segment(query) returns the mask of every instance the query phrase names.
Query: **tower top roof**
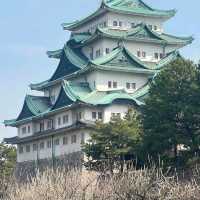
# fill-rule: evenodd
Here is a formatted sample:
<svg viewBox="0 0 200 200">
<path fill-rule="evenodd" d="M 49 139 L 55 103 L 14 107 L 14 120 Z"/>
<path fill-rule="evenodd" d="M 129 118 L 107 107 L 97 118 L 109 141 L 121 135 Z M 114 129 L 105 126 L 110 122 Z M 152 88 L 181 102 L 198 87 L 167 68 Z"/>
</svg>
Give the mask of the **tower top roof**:
<svg viewBox="0 0 200 200">
<path fill-rule="evenodd" d="M 149 6 L 141 0 L 103 0 L 100 7 L 94 12 L 88 16 L 80 20 L 75 21 L 71 23 L 63 23 L 62 26 L 64 30 L 73 30 L 90 21 L 90 20 L 103 14 L 110 11 L 111 12 L 125 14 L 136 16 L 142 16 L 160 18 L 166 18 L 166 19 L 170 18 L 174 16 L 176 12 L 176 10 L 163 10 L 155 9 Z"/>
</svg>

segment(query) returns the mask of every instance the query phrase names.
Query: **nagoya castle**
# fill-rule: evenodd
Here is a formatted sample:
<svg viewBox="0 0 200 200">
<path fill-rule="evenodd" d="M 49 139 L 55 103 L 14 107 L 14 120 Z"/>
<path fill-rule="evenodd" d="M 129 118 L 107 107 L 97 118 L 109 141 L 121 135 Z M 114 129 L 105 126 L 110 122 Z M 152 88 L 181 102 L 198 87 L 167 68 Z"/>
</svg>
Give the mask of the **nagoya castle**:
<svg viewBox="0 0 200 200">
<path fill-rule="evenodd" d="M 31 171 L 35 168 L 42 166 L 63 164 L 67 165 L 80 166 L 84 158 L 81 148 L 82 144 L 90 138 L 90 134 L 97 120 L 101 120 L 106 124 L 114 115 L 123 118 L 130 107 L 136 109 L 144 104 L 144 100 L 148 95 L 149 86 L 154 76 L 168 64 L 180 56 L 178 50 L 183 47 L 189 44 L 193 41 L 193 37 L 180 37 L 165 33 L 163 26 L 165 22 L 171 18 L 176 14 L 176 10 L 161 10 L 152 8 L 141 0 L 104 0 L 98 9 L 90 15 L 82 19 L 69 23 L 62 23 L 63 30 L 71 32 L 70 38 L 61 49 L 47 52 L 48 58 L 58 59 L 59 63 L 55 71 L 49 79 L 35 84 L 30 85 L 31 90 L 42 92 L 43 96 L 38 96 L 26 95 L 23 106 L 19 115 L 14 120 L 7 120 L 4 122 L 6 126 L 16 127 L 18 131 L 17 137 L 3 139 L 7 144 L 16 144 L 18 148 L 17 153 L 17 171 L 22 173 L 25 168 Z"/>
</svg>

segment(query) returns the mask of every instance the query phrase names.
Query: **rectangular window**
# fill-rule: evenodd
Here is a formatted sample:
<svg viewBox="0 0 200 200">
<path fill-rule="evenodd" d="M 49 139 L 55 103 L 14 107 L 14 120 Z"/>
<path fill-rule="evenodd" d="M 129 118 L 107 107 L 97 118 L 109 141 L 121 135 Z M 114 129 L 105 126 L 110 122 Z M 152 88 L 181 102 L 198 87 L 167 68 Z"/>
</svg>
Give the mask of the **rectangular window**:
<svg viewBox="0 0 200 200">
<path fill-rule="evenodd" d="M 33 150 L 34 152 L 37 151 L 38 147 L 37 144 L 33 144 Z"/>
<path fill-rule="evenodd" d="M 77 136 L 76 135 L 72 135 L 71 138 L 71 144 L 73 144 L 77 142 Z"/>
<path fill-rule="evenodd" d="M 96 51 L 96 58 L 97 58 L 101 56 L 101 50 L 100 49 Z"/>
<path fill-rule="evenodd" d="M 26 134 L 26 127 L 23 127 L 22 130 L 22 134 Z"/>
<path fill-rule="evenodd" d="M 63 145 L 67 145 L 68 143 L 68 137 L 66 136 L 64 137 L 63 138 Z"/>
<path fill-rule="evenodd" d="M 131 83 L 132 89 L 136 89 L 136 83 L 132 83 L 132 85 Z"/>
<path fill-rule="evenodd" d="M 25 151 L 24 150 L 23 146 L 19 146 L 19 154 L 21 154 Z"/>
<path fill-rule="evenodd" d="M 64 115 L 63 118 L 63 124 L 67 124 L 69 120 L 69 116 L 68 115 Z"/>
<path fill-rule="evenodd" d="M 104 119 L 103 118 L 102 112 L 98 112 L 98 119 L 100 120 Z"/>
<path fill-rule="evenodd" d="M 40 132 L 44 131 L 44 122 L 41 122 L 40 125 Z"/>
<path fill-rule="evenodd" d="M 117 21 L 113 21 L 113 26 L 116 26 L 114 27 L 118 26 L 118 22 Z"/>
<path fill-rule="evenodd" d="M 96 119 L 97 115 L 96 117 L 96 112 L 92 112 L 92 119 Z"/>
<path fill-rule="evenodd" d="M 119 21 L 119 27 L 122 27 L 122 23 L 123 22 Z"/>
<path fill-rule="evenodd" d="M 109 54 L 110 53 L 110 49 L 108 48 L 106 48 L 106 54 Z"/>
<path fill-rule="evenodd" d="M 103 23 L 105 28 L 107 26 L 107 22 L 106 21 Z"/>
<path fill-rule="evenodd" d="M 111 113 L 111 117 L 114 118 L 121 118 L 121 114 L 119 113 Z"/>
<path fill-rule="evenodd" d="M 117 82 L 113 82 L 113 88 L 117 88 Z"/>
<path fill-rule="evenodd" d="M 58 119 L 58 126 L 62 125 L 61 124 L 61 117 L 58 117 L 57 121 Z"/>
<path fill-rule="evenodd" d="M 160 53 L 160 59 L 163 59 L 164 58 L 164 54 L 162 53 Z"/>
<path fill-rule="evenodd" d="M 154 26 L 154 27 L 155 32 L 158 28 L 157 26 Z"/>
<path fill-rule="evenodd" d="M 142 52 L 142 57 L 145 58 L 146 58 L 146 52 Z"/>
<path fill-rule="evenodd" d="M 30 151 L 30 145 L 26 145 L 26 152 L 29 153 Z"/>
<path fill-rule="evenodd" d="M 112 82 L 110 81 L 108 81 L 108 88 L 112 88 Z"/>
<path fill-rule="evenodd" d="M 52 145 L 52 141 L 50 140 L 48 140 L 47 143 L 47 148 L 49 148 L 50 149 Z"/>
<path fill-rule="evenodd" d="M 90 52 L 90 58 L 92 61 L 93 57 L 93 52 Z"/>
<path fill-rule="evenodd" d="M 29 125 L 28 127 L 28 133 L 32 132 L 31 131 L 31 127 Z"/>
<path fill-rule="evenodd" d="M 135 27 L 135 23 L 131 23 L 131 28 L 134 28 Z"/>
<path fill-rule="evenodd" d="M 137 51 L 137 56 L 140 57 L 141 57 L 141 52 L 139 51 Z"/>
<path fill-rule="evenodd" d="M 40 146 L 40 150 L 44 149 L 44 145 L 45 146 L 43 141 L 42 143 L 41 141 Z"/>
<path fill-rule="evenodd" d="M 59 138 L 58 138 L 54 140 L 54 145 L 57 146 L 61 143 L 60 142 Z"/>
<path fill-rule="evenodd" d="M 47 123 L 47 129 L 49 130 L 53 128 L 53 120 L 48 120 Z"/>
<path fill-rule="evenodd" d="M 158 53 L 155 53 L 154 55 L 155 59 L 158 59 L 159 57 Z"/>
<path fill-rule="evenodd" d="M 81 133 L 81 144 L 84 144 L 85 142 L 85 134 L 83 133 Z"/>
<path fill-rule="evenodd" d="M 126 88 L 129 89 L 130 89 L 130 83 L 126 83 Z"/>
</svg>

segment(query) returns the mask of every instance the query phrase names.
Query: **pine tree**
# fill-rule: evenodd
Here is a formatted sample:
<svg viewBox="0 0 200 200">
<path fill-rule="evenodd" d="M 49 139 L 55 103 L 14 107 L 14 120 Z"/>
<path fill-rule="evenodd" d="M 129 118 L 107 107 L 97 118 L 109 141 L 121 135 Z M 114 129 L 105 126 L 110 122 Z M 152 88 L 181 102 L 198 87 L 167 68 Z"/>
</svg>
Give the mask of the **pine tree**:
<svg viewBox="0 0 200 200">
<path fill-rule="evenodd" d="M 172 157 L 177 163 L 178 153 L 179 153 L 178 148 L 184 148 L 186 153 L 190 152 L 192 155 L 199 154 L 200 140 L 200 73 L 197 65 L 191 62 L 180 58 L 167 66 L 166 69 L 159 73 L 153 81 L 150 89 L 149 96 L 146 101 L 146 104 L 143 108 L 144 141 L 143 150 L 145 153 L 155 158 L 159 155 L 163 158 L 166 157 Z"/>
<path fill-rule="evenodd" d="M 97 122 L 94 132 L 91 135 L 91 139 L 88 143 L 84 145 L 83 150 L 86 154 L 89 159 L 85 166 L 92 168 L 96 170 L 103 170 L 108 169 L 112 174 L 114 167 L 119 167 L 122 172 L 123 170 L 125 160 L 136 159 L 136 154 L 137 148 L 141 141 L 142 130 L 140 122 L 138 118 L 138 114 L 132 110 L 129 110 L 124 119 L 118 118 L 116 117 L 111 119 L 109 123 L 104 124 L 101 122 Z"/>
</svg>

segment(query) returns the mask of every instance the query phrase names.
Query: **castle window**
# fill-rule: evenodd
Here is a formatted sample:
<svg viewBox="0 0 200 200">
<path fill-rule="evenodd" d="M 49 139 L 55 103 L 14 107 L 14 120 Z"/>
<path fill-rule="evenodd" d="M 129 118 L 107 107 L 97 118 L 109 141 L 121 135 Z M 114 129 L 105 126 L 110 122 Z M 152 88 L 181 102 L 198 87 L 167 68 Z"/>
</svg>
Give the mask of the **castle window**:
<svg viewBox="0 0 200 200">
<path fill-rule="evenodd" d="M 28 133 L 32 132 L 31 131 L 31 127 L 29 125 L 28 127 Z"/>
<path fill-rule="evenodd" d="M 160 53 L 160 58 L 161 60 L 164 56 L 164 54 L 162 53 Z"/>
<path fill-rule="evenodd" d="M 146 58 L 146 52 L 142 52 L 142 57 L 145 58 Z"/>
<path fill-rule="evenodd" d="M 136 89 L 136 83 L 132 83 L 132 85 L 131 83 L 132 89 Z"/>
<path fill-rule="evenodd" d="M 113 21 L 113 26 L 118 26 L 118 22 L 117 21 Z"/>
<path fill-rule="evenodd" d="M 154 27 L 155 32 L 158 28 L 157 26 L 154 26 Z"/>
<path fill-rule="evenodd" d="M 119 21 L 119 27 L 122 27 L 122 23 L 123 22 Z"/>
<path fill-rule="evenodd" d="M 33 150 L 34 152 L 37 151 L 38 147 L 37 144 L 33 144 Z"/>
<path fill-rule="evenodd" d="M 23 127 L 22 130 L 22 134 L 26 134 L 26 127 Z"/>
<path fill-rule="evenodd" d="M 131 28 L 134 28 L 135 27 L 135 23 L 131 23 Z"/>
<path fill-rule="evenodd" d="M 126 88 L 129 89 L 130 89 L 130 83 L 126 83 Z"/>
<path fill-rule="evenodd" d="M 97 117 L 96 112 L 92 112 L 92 119 L 96 119 Z"/>
<path fill-rule="evenodd" d="M 43 143 L 45 142 L 41 142 L 40 145 L 40 150 L 44 149 L 45 144 Z"/>
<path fill-rule="evenodd" d="M 113 82 L 113 88 L 117 88 L 117 82 Z"/>
<path fill-rule="evenodd" d="M 77 142 L 77 136 L 76 135 L 72 135 L 71 138 L 71 144 L 73 144 Z"/>
<path fill-rule="evenodd" d="M 48 120 L 47 123 L 47 129 L 49 130 L 53 128 L 53 120 Z"/>
<path fill-rule="evenodd" d="M 44 131 L 44 122 L 41 122 L 40 125 L 40 132 Z"/>
<path fill-rule="evenodd" d="M 110 53 L 110 49 L 108 48 L 106 48 L 106 54 L 109 54 Z"/>
<path fill-rule="evenodd" d="M 101 53 L 101 50 L 99 48 L 96 52 L 96 58 L 100 57 Z"/>
<path fill-rule="evenodd" d="M 98 112 L 98 119 L 100 120 L 104 119 L 103 118 L 102 112 Z"/>
<path fill-rule="evenodd" d="M 19 154 L 21 154 L 25 151 L 24 150 L 23 146 L 19 146 Z"/>
<path fill-rule="evenodd" d="M 60 142 L 59 138 L 58 138 L 54 140 L 54 145 L 57 146 L 61 143 Z"/>
<path fill-rule="evenodd" d="M 58 126 L 62 125 L 61 124 L 61 117 L 58 117 L 57 121 L 58 119 Z"/>
<path fill-rule="evenodd" d="M 83 133 L 81 133 L 81 144 L 84 144 L 85 142 L 85 134 Z"/>
<path fill-rule="evenodd" d="M 69 116 L 68 115 L 64 115 L 63 118 L 63 124 L 67 124 L 69 120 Z"/>
<path fill-rule="evenodd" d="M 139 51 L 137 51 L 137 56 L 140 57 L 141 57 L 141 52 Z"/>
<path fill-rule="evenodd" d="M 90 52 L 90 58 L 92 61 L 93 57 L 93 52 L 94 51 Z"/>
<path fill-rule="evenodd" d="M 29 153 L 30 151 L 30 145 L 26 145 L 26 152 Z"/>
<path fill-rule="evenodd" d="M 48 140 L 47 143 L 47 148 L 51 148 L 52 144 L 51 140 Z"/>
<path fill-rule="evenodd" d="M 106 21 L 103 23 L 105 28 L 107 26 L 107 22 Z"/>
<path fill-rule="evenodd" d="M 154 55 L 155 59 L 158 59 L 159 57 L 158 53 L 155 53 Z"/>
<path fill-rule="evenodd" d="M 64 137 L 63 138 L 63 145 L 67 145 L 68 143 L 68 137 L 66 136 Z"/>
<path fill-rule="evenodd" d="M 108 81 L 108 88 L 112 88 L 112 82 L 110 81 Z"/>
<path fill-rule="evenodd" d="M 121 113 L 111 113 L 111 117 L 114 118 L 121 118 Z"/>
<path fill-rule="evenodd" d="M 150 24 L 149 27 L 152 31 L 153 27 L 152 24 L 151 26 Z"/>
</svg>

